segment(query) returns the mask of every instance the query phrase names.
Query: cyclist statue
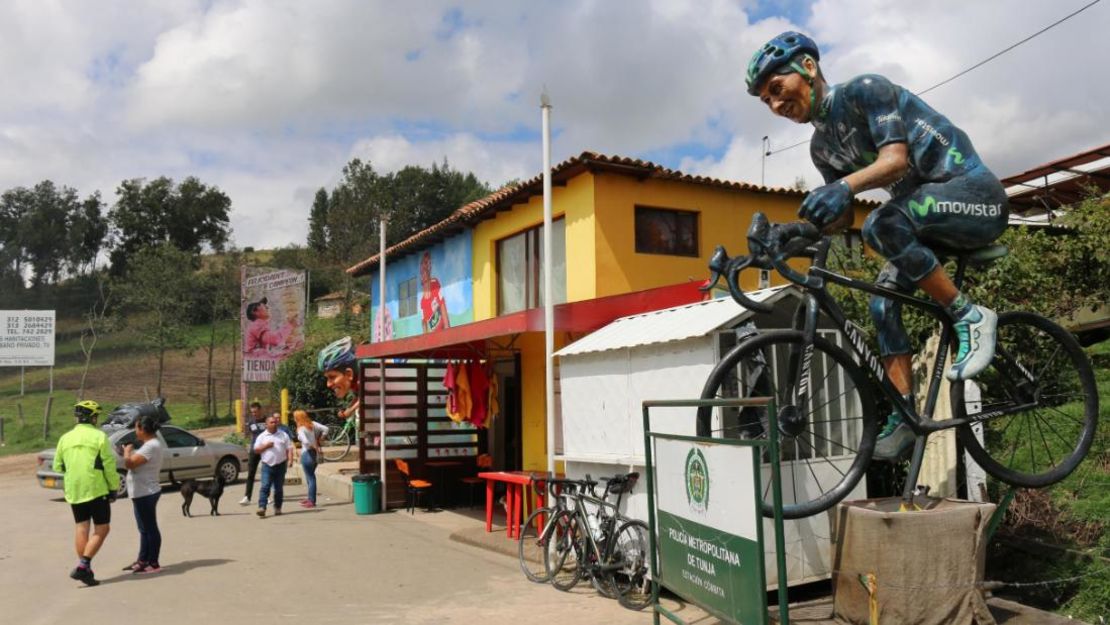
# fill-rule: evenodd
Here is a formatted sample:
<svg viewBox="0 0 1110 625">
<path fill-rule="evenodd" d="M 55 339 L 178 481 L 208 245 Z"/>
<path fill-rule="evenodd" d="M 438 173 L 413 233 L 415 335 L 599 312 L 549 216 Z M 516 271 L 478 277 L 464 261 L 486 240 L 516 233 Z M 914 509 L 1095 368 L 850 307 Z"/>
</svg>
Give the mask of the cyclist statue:
<svg viewBox="0 0 1110 625">
<path fill-rule="evenodd" d="M 862 75 L 838 85 L 828 85 L 818 63 L 820 56 L 816 43 L 806 35 L 789 31 L 776 36 L 755 52 L 748 66 L 746 80 L 749 94 L 759 97 L 775 114 L 800 124 L 812 123 L 815 129 L 811 144 L 811 158 L 827 183 L 806 196 L 798 214 L 828 234 L 850 226 L 854 218 L 849 206 L 855 193 L 883 187 L 892 197 L 868 216 L 862 228 L 866 242 L 888 261 L 877 278 L 877 284 L 908 293 L 919 287 L 950 312 L 959 343 L 953 363 L 946 375 L 950 381 L 973 378 L 989 364 L 994 353 L 996 315 L 992 310 L 974 304 L 957 289 L 929 246 L 933 244 L 970 251 L 990 244 L 1006 229 L 1008 216 L 1007 199 L 1001 183 L 981 161 L 966 134 L 908 90 L 879 75 Z M 877 326 L 882 363 L 892 382 L 911 403 L 911 346 L 901 318 L 901 304 L 886 298 L 872 297 L 869 310 Z M 881 459 L 898 459 L 914 441 L 914 433 L 893 413 L 881 432 L 874 456 Z"/>
<path fill-rule="evenodd" d="M 336 397 L 345 402 L 349 402 L 345 408 L 339 410 L 339 416 L 345 419 L 358 418 L 359 410 L 358 398 L 353 391 L 354 385 L 357 379 L 357 361 L 351 337 L 347 336 L 329 344 L 319 352 L 317 366 L 319 371 L 324 374 L 327 387 L 335 393 Z"/>
</svg>

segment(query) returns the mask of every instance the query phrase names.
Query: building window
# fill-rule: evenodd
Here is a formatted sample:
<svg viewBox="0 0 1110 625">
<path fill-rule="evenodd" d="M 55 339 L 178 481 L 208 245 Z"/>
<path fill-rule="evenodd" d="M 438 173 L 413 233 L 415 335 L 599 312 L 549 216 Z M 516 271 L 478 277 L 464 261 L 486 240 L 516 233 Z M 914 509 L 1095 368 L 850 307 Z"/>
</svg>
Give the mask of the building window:
<svg viewBox="0 0 1110 625">
<path fill-rule="evenodd" d="M 417 313 L 417 291 L 416 278 L 414 277 L 400 283 L 398 287 L 398 301 L 399 317 L 405 317 Z"/>
<path fill-rule="evenodd" d="M 498 314 L 506 314 L 543 305 L 543 226 L 538 226 L 497 242 L 498 302 Z M 565 220 L 557 219 L 552 224 L 552 245 L 554 260 L 552 267 L 554 304 L 566 302 L 566 269 Z"/>
<path fill-rule="evenodd" d="M 660 254 L 695 257 L 699 256 L 698 233 L 698 212 L 635 206 L 635 244 L 637 253 Z"/>
</svg>

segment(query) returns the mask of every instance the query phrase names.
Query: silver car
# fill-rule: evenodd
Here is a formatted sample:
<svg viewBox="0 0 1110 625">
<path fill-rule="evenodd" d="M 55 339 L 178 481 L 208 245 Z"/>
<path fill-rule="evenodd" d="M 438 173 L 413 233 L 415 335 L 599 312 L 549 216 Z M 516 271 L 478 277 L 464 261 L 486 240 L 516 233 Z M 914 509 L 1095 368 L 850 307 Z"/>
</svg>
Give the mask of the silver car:
<svg viewBox="0 0 1110 625">
<path fill-rule="evenodd" d="M 233 484 L 238 478 L 239 472 L 248 462 L 247 450 L 243 447 L 227 443 L 204 440 L 181 428 L 169 424 L 161 426 L 157 434 L 165 450 L 164 460 L 160 475 L 162 484 L 171 484 L 188 479 L 213 479 L 218 475 L 223 477 L 226 484 Z M 126 474 L 121 453 L 124 445 L 136 443 L 136 436 L 133 428 L 105 426 L 105 431 L 116 456 L 117 467 L 121 476 L 119 496 L 126 497 L 126 487 L 122 478 Z M 37 479 L 41 487 L 51 489 L 64 489 L 63 475 L 52 470 L 55 449 L 46 449 L 37 455 Z"/>
</svg>

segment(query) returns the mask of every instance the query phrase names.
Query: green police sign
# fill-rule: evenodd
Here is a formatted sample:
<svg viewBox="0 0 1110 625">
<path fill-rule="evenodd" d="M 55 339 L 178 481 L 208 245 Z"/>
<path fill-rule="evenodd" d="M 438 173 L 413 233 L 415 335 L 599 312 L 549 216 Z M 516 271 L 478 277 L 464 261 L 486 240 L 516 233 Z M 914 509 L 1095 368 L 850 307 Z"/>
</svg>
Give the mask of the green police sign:
<svg viewBox="0 0 1110 625">
<path fill-rule="evenodd" d="M 762 541 L 762 523 L 757 448 L 732 441 L 713 442 L 654 434 L 654 476 L 660 582 L 675 593 L 729 621 L 745 625 L 766 623 L 766 588 Z"/>
</svg>

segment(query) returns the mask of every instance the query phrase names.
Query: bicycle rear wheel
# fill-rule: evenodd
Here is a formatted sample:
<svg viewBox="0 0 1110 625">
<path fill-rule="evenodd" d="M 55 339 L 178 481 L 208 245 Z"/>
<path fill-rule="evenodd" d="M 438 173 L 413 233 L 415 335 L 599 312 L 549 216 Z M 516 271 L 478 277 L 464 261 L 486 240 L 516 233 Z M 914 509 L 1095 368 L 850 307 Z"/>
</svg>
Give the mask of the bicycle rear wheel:
<svg viewBox="0 0 1110 625">
<path fill-rule="evenodd" d="M 982 423 L 958 427 L 958 437 L 969 454 L 988 474 L 1010 485 L 1028 488 L 1040 488 L 1061 481 L 1075 469 L 1087 454 L 1094 438 L 1099 411 L 1097 386 L 1088 360 L 1081 347 L 1071 334 L 1050 320 L 1032 313 L 1012 312 L 999 315 L 995 355 L 989 367 L 972 381 L 953 383 L 951 396 L 955 418 L 980 418 Z M 997 501 L 998 492 L 987 492 L 987 496 Z M 973 498 L 984 493 L 968 493 Z"/>
<path fill-rule="evenodd" d="M 540 583 L 548 582 L 550 577 L 547 571 L 544 556 L 547 542 L 553 533 L 553 525 L 549 525 L 553 519 L 554 509 L 545 507 L 535 510 L 521 527 L 521 535 L 518 541 L 518 557 L 522 571 L 530 581 Z"/>
<path fill-rule="evenodd" d="M 582 569 L 585 553 L 585 537 L 574 513 L 563 510 L 554 517 L 551 537 L 547 542 L 544 554 L 545 568 L 550 581 L 555 588 L 565 591 L 572 589 L 582 577 Z"/>
<path fill-rule="evenodd" d="M 765 408 L 699 408 L 698 413 L 699 435 L 711 434 L 718 437 L 766 439 L 770 422 L 777 424 L 780 439 L 779 458 L 771 458 L 766 451 L 762 462 L 780 462 L 784 519 L 797 519 L 817 514 L 835 505 L 852 491 L 864 475 L 870 462 L 878 430 L 878 422 L 871 380 L 850 354 L 821 336 L 815 337 L 810 357 L 804 359 L 805 341 L 802 331 L 779 330 L 759 333 L 742 342 L 727 353 L 711 372 L 701 395 L 703 399 L 771 396 L 776 413 L 771 420 Z M 764 517 L 774 516 L 770 479 L 765 478 L 762 496 Z M 799 402 L 799 385 L 804 380 L 808 398 Z M 799 364 L 809 361 L 806 372 L 799 372 Z M 715 412 L 720 418 L 715 426 L 711 426 Z"/>
<path fill-rule="evenodd" d="M 322 454 L 324 460 L 332 462 L 339 461 L 346 457 L 352 445 L 352 440 L 351 431 L 344 422 L 328 424 L 328 431 L 325 436 Z"/>
</svg>

